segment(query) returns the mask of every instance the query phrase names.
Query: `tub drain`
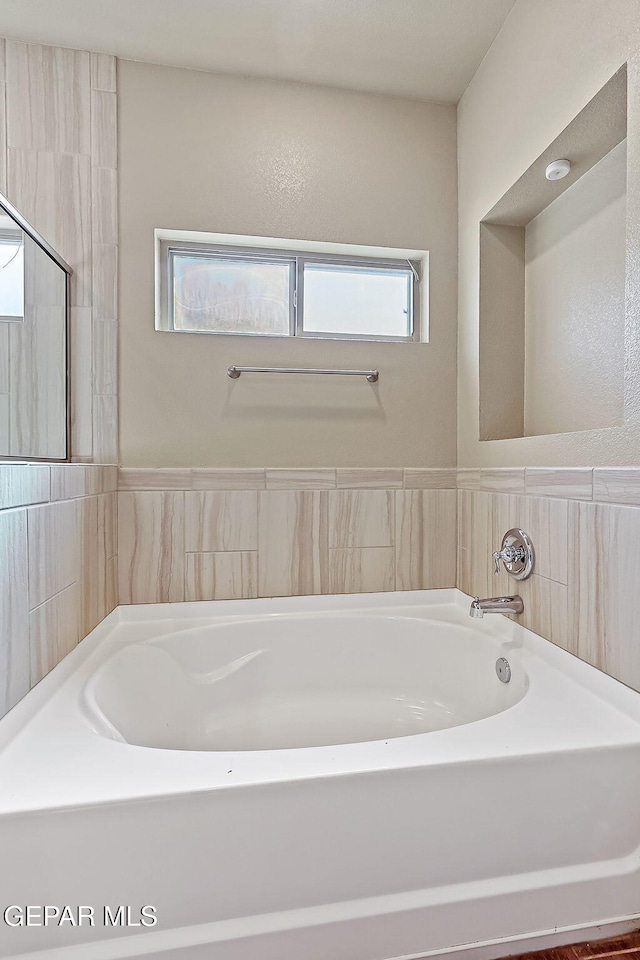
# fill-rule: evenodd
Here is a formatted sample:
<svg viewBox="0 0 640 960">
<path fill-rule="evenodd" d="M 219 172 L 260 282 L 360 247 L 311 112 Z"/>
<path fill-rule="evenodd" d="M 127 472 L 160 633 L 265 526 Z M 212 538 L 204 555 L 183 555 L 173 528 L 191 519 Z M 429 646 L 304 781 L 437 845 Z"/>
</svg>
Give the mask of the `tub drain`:
<svg viewBox="0 0 640 960">
<path fill-rule="evenodd" d="M 507 659 L 500 657 L 496 662 L 495 667 L 496 673 L 501 682 L 508 683 L 511 678 L 511 668 Z"/>
</svg>

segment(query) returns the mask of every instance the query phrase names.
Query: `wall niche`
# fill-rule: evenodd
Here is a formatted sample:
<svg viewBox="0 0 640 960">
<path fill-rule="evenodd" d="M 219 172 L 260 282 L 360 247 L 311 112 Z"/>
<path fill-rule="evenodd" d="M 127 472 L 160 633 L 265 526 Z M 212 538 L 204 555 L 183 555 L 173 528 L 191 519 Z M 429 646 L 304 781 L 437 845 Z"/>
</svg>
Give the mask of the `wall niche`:
<svg viewBox="0 0 640 960">
<path fill-rule="evenodd" d="M 619 426 L 624 420 L 626 221 L 627 169 L 627 65 L 616 73 L 480 222 L 480 440 L 489 440 L 544 435 Z M 544 176 L 548 164 L 559 159 L 569 159 L 572 168 L 565 178 L 551 181 Z"/>
</svg>

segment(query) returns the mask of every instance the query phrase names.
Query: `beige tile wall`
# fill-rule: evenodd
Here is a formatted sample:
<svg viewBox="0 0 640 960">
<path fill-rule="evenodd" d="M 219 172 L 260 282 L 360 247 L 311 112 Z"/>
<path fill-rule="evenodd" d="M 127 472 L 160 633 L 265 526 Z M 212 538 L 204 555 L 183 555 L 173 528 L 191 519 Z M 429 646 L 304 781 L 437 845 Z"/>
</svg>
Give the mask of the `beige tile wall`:
<svg viewBox="0 0 640 960">
<path fill-rule="evenodd" d="M 362 487 L 353 486 L 354 476 L 339 469 L 316 471 L 120 469 L 116 509 L 116 467 L 0 464 L 0 669 L 0 712 L 7 710 L 119 602 L 130 603 L 437 588 L 458 585 L 464 592 L 486 596 L 520 592 L 526 604 L 521 623 L 633 687 L 640 689 L 640 657 L 632 602 L 640 575 L 640 468 L 459 470 L 457 495 L 451 470 L 368 471 Z M 491 554 L 511 526 L 523 526 L 536 546 L 536 569 L 530 580 L 518 583 L 503 573 L 493 577 Z"/>
<path fill-rule="evenodd" d="M 117 569 L 117 468 L 113 466 L 83 465 L 52 465 L 0 463 L 0 717 L 19 700 L 116 606 Z"/>
<path fill-rule="evenodd" d="M 486 470 L 458 470 L 458 586 L 467 594 L 485 596 L 520 593 L 526 606 L 519 622 L 583 659 L 633 687 L 640 690 L 640 650 L 634 604 L 640 578 L 640 468 L 509 468 Z M 504 572 L 495 578 L 491 556 L 508 528 L 520 526 L 531 535 L 536 551 L 536 565 L 531 579 L 519 583 Z"/>
<path fill-rule="evenodd" d="M 0 189 L 72 267 L 71 300 L 72 459 L 114 464 L 117 458 L 117 309 L 116 286 L 117 256 L 117 205 L 116 62 L 114 57 L 80 51 L 0 39 Z"/>
<path fill-rule="evenodd" d="M 120 469 L 119 518 L 119 601 L 124 603 L 219 599 L 448 587 L 455 585 L 456 476 L 454 470 L 393 468 L 357 470 L 341 469 L 240 469 Z"/>
</svg>

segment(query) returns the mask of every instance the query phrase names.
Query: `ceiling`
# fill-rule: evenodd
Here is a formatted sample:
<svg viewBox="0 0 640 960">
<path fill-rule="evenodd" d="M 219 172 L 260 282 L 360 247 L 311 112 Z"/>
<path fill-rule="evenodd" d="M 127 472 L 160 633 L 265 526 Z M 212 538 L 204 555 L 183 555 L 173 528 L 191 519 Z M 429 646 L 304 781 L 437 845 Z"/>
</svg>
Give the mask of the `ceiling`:
<svg viewBox="0 0 640 960">
<path fill-rule="evenodd" d="M 434 101 L 458 101 L 516 0 L 105 0 L 0 0 L 0 36 L 108 53 L 124 58 L 247 76 L 303 82 Z"/>
</svg>

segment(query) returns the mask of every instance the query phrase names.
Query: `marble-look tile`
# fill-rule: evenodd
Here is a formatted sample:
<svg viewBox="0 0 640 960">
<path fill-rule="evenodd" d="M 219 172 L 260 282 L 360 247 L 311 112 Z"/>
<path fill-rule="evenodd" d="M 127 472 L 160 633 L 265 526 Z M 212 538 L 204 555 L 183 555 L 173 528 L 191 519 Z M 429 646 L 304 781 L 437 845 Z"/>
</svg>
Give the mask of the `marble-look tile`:
<svg viewBox="0 0 640 960">
<path fill-rule="evenodd" d="M 258 546 L 258 493 L 254 491 L 190 491 L 185 494 L 185 551 L 192 552 L 248 551 L 256 550 Z"/>
<path fill-rule="evenodd" d="M 488 531 L 488 539 L 479 546 L 481 555 L 485 556 L 490 568 L 490 595 L 498 589 L 499 577 L 503 575 L 506 583 L 517 583 L 510 579 L 504 570 L 503 565 L 499 564 L 499 575 L 495 571 L 495 563 L 492 556 L 493 552 L 500 549 L 504 534 L 511 528 L 520 526 L 529 532 L 525 525 L 524 506 L 527 498 L 506 494 L 489 494 L 489 505 L 491 520 L 491 525 Z M 536 549 L 536 567 L 539 560 L 538 549 Z M 502 589 L 502 593 L 509 593 L 509 589 Z M 534 542 L 534 547 L 539 546 Z"/>
<path fill-rule="evenodd" d="M 259 551 L 258 574 L 258 595 L 262 597 L 319 594 L 326 588 L 328 556 L 327 543 L 326 498 L 333 493 L 329 491 L 265 491 L 259 493 L 259 507 L 258 546 Z"/>
<path fill-rule="evenodd" d="M 51 466 L 51 500 L 65 500 L 97 495 L 117 490 L 117 467 L 92 464 L 62 464 Z"/>
<path fill-rule="evenodd" d="M 116 58 L 108 54 L 90 53 L 90 81 L 92 90 L 102 90 L 116 93 Z"/>
<path fill-rule="evenodd" d="M 501 563 L 498 577 L 493 574 L 492 544 L 499 546 L 502 535 L 510 526 L 519 525 L 515 517 L 522 517 L 522 504 L 527 498 L 505 495 L 467 492 L 463 495 L 476 499 L 489 498 L 488 511 L 491 517 L 491 533 L 489 537 L 485 527 L 484 536 L 473 540 L 468 557 L 461 552 L 459 559 L 459 571 L 467 564 L 467 576 L 477 576 L 485 571 L 484 590 L 474 589 L 465 592 L 481 596 L 495 596 L 520 595 L 524 603 L 524 614 L 512 617 L 515 621 L 557 644 L 571 651 L 572 639 L 569 630 L 569 593 L 565 578 L 564 583 L 541 576 L 536 571 L 528 580 L 518 581 L 508 575 Z M 566 519 L 562 519 L 562 505 L 566 509 L 567 501 L 546 500 L 539 498 L 536 503 L 561 504 L 558 525 L 564 528 L 565 556 L 566 562 Z M 556 514 L 552 511 L 541 515 L 541 530 Z M 543 545 L 541 553 L 547 559 L 547 549 Z M 472 518 L 471 537 L 476 528 Z M 552 558 L 544 562 L 557 563 L 557 558 Z M 478 509 L 478 503 L 473 503 L 471 510 Z M 538 543 L 543 544 L 544 538 L 541 534 Z"/>
<path fill-rule="evenodd" d="M 33 609 L 78 580 L 80 573 L 80 551 L 77 501 L 62 501 L 27 508 L 29 559 L 29 608 Z"/>
<path fill-rule="evenodd" d="M 64 458 L 66 454 L 65 382 L 65 322 L 62 306 L 26 306 L 23 322 L 9 324 L 9 346 L 11 361 L 10 405 L 9 414 L 11 455 L 43 459 Z"/>
<path fill-rule="evenodd" d="M 593 472 L 593 500 L 600 502 L 640 505 L 640 468 L 595 468 Z"/>
<path fill-rule="evenodd" d="M 525 478 L 524 468 L 483 468 L 481 471 L 480 481 L 482 490 L 489 492 L 504 493 L 524 494 L 525 490 Z"/>
<path fill-rule="evenodd" d="M 465 489 L 476 490 L 480 489 L 481 481 L 481 473 L 480 468 L 459 468 L 457 471 L 457 485 L 458 489 Z"/>
<path fill-rule="evenodd" d="M 71 446 L 76 456 L 93 457 L 93 379 L 92 374 L 93 352 L 92 312 L 90 307 L 72 307 L 70 313 L 70 339 L 73 348 L 70 352 L 71 402 Z"/>
<path fill-rule="evenodd" d="M 10 449 L 10 424 L 9 395 L 0 393 L 0 450 L 4 453 Z"/>
<path fill-rule="evenodd" d="M 119 605 L 118 590 L 118 556 L 116 554 L 107 561 L 106 584 L 107 589 L 106 602 L 106 606 L 109 613 Z M 117 510 L 116 512 L 116 530 L 117 528 Z"/>
<path fill-rule="evenodd" d="M 569 627 L 569 593 L 566 585 L 534 574 L 528 580 L 518 582 L 509 577 L 509 594 L 517 593 L 523 598 L 524 610 L 523 615 L 511 616 L 518 623 L 572 653 L 576 654 L 576 639 Z"/>
<path fill-rule="evenodd" d="M 404 489 L 456 489 L 457 483 L 457 472 L 455 468 L 450 469 L 438 468 L 403 468 Z"/>
<path fill-rule="evenodd" d="M 185 572 L 185 601 L 256 598 L 258 594 L 258 580 L 257 573 L 258 561 L 256 552 L 244 551 L 240 552 L 206 553 L 187 553 Z"/>
<path fill-rule="evenodd" d="M 12 456 L 35 457 L 41 459 L 64 459 L 67 454 L 66 419 L 66 394 L 65 321 L 62 307 L 32 306 L 26 307 L 23 322 L 10 324 L 9 339 L 11 370 L 10 399 L 10 447 Z"/>
<path fill-rule="evenodd" d="M 494 548 L 489 547 L 493 540 L 493 517 L 494 499 L 493 495 L 481 491 L 462 490 L 458 492 L 458 543 L 460 555 L 458 587 L 465 593 L 482 597 L 493 596 L 495 588 L 492 577 L 493 565 L 491 554 Z"/>
<path fill-rule="evenodd" d="M 119 542 L 118 539 L 118 518 L 119 494 L 115 492 L 109 494 L 104 498 L 107 500 L 106 507 L 106 521 L 107 525 L 105 538 L 106 552 L 108 560 L 117 559 Z"/>
<path fill-rule="evenodd" d="M 395 551 L 393 547 L 369 547 L 365 548 L 331 549 L 329 553 L 329 584 L 328 593 L 333 594 L 383 592 L 392 591 L 395 587 Z"/>
<path fill-rule="evenodd" d="M 117 433 L 117 397 L 101 395 L 93 397 L 93 456 L 96 461 L 107 463 L 116 463 L 118 458 Z"/>
<path fill-rule="evenodd" d="M 412 590 L 450 587 L 456 584 L 456 492 L 452 490 L 408 490 L 396 492 L 396 587 L 400 590 Z"/>
<path fill-rule="evenodd" d="M 0 192 L 6 195 L 8 193 L 7 184 L 7 159 L 6 136 L 6 84 L 0 81 Z"/>
<path fill-rule="evenodd" d="M 114 168 L 94 167 L 91 172 L 92 212 L 92 239 L 94 244 L 102 244 L 113 245 L 118 243 L 117 204 L 117 174 Z"/>
<path fill-rule="evenodd" d="M 0 322 L 0 394 L 6 394 L 10 392 L 10 373 L 9 350 L 9 328 L 10 324 L 7 322 Z M 0 145 L 0 153 L 1 151 L 1 143 Z"/>
<path fill-rule="evenodd" d="M 266 488 L 275 490 L 332 489 L 336 488 L 336 468 L 266 468 Z"/>
<path fill-rule="evenodd" d="M 90 135 L 90 54 L 84 51 L 8 40 L 6 44 L 7 132 L 9 146 L 37 151 L 54 151 L 60 154 L 90 154 Z"/>
<path fill-rule="evenodd" d="M 508 530 L 517 527 L 528 533 L 534 545 L 535 555 L 534 574 L 565 584 L 568 582 L 568 500 L 540 497 L 530 497 L 495 494 L 493 505 L 493 525 L 492 540 L 487 546 L 487 555 L 491 556 L 492 552 L 499 549 L 504 535 Z"/>
<path fill-rule="evenodd" d="M 7 463 L 2 463 L 0 467 L 0 509 L 45 502 L 50 499 L 50 465 Z"/>
<path fill-rule="evenodd" d="M 64 307 L 66 302 L 66 286 L 64 272 L 51 260 L 43 256 L 37 244 L 26 238 L 24 246 L 24 300 L 25 312 L 30 307 L 49 306 Z"/>
<path fill-rule="evenodd" d="M 471 587 L 472 580 L 470 551 L 466 548 L 462 547 L 458 545 L 456 560 L 456 587 L 466 594 L 474 596 L 475 594 Z"/>
<path fill-rule="evenodd" d="M 98 466 L 101 468 L 104 480 L 103 481 L 104 487 L 103 492 L 116 492 L 118 489 L 118 468 L 116 464 L 94 464 L 94 466 Z"/>
<path fill-rule="evenodd" d="M 27 529 L 26 510 L 9 510 L 0 512 L 0 716 L 4 714 L 29 691 L 29 632 Z"/>
<path fill-rule="evenodd" d="M 337 486 L 341 488 L 374 489 L 388 489 L 403 488 L 403 468 L 337 468 L 336 475 Z"/>
<path fill-rule="evenodd" d="M 74 500 L 80 497 L 87 497 L 102 492 L 95 487 L 102 482 L 102 476 L 99 469 L 93 470 L 91 464 L 77 463 L 63 463 L 51 466 L 51 500 Z"/>
<path fill-rule="evenodd" d="M 536 551 L 535 572 L 538 576 L 564 584 L 568 584 L 568 508 L 569 504 L 568 500 L 527 497 L 524 512 L 526 526 L 525 530 L 531 537 Z"/>
<path fill-rule="evenodd" d="M 119 468 L 119 489 L 124 490 L 189 490 L 191 486 L 192 468 Z"/>
<path fill-rule="evenodd" d="M 115 169 L 117 165 L 117 105 L 115 93 L 98 90 L 91 90 L 91 146 L 92 166 L 97 167 L 103 167 Z"/>
<path fill-rule="evenodd" d="M 640 691 L 640 646 L 637 642 L 638 629 L 635 605 L 635 592 L 640 581 L 640 508 L 596 503 L 575 503 L 571 516 L 573 534 L 571 582 L 573 587 L 572 628 L 577 641 L 577 654 L 588 662 L 634 688 Z"/>
<path fill-rule="evenodd" d="M 192 489 L 197 490 L 264 490 L 266 486 L 265 468 L 202 468 L 194 467 L 192 471 Z"/>
<path fill-rule="evenodd" d="M 503 567 L 501 563 L 498 576 L 495 572 L 495 565 L 492 555 L 494 551 L 500 549 L 503 536 L 512 527 L 519 526 L 526 521 L 518 507 L 525 499 L 506 494 L 485 493 L 487 501 L 489 516 L 489 528 L 482 531 L 482 536 L 476 535 L 472 529 L 471 534 L 474 539 L 474 548 L 475 563 L 480 566 L 484 565 L 488 572 L 487 588 L 489 596 L 515 592 L 514 581 L 509 586 L 509 579 L 504 572 L 506 586 L 500 586 L 500 577 L 503 573 Z M 529 532 L 525 526 L 525 531 Z"/>
<path fill-rule="evenodd" d="M 329 547 L 334 548 L 394 546 L 394 490 L 337 490 L 326 493 L 328 508 L 329 530 Z"/>
<path fill-rule="evenodd" d="M 73 266 L 71 306 L 91 306 L 91 173 L 90 158 L 86 156 L 19 149 L 8 149 L 7 189 L 12 200 L 20 211 L 53 246 L 65 260 Z M 104 242 L 113 243 L 118 241 L 110 239 Z M 113 171 L 103 171 L 110 175 Z M 64 196 L 64 203 L 59 202 Z"/>
<path fill-rule="evenodd" d="M 176 491 L 161 492 L 120 492 L 118 496 L 118 574 L 120 603 L 143 603 L 180 601 L 184 599 L 184 493 Z"/>
<path fill-rule="evenodd" d="M 526 467 L 525 472 L 525 489 L 527 495 L 534 496 L 558 497 L 568 499 L 591 500 L 593 488 L 593 468 L 558 468 Z"/>
<path fill-rule="evenodd" d="M 113 595 L 112 570 L 109 562 L 116 553 L 117 494 L 112 493 L 104 495 L 84 498 L 78 503 L 81 547 L 80 606 L 79 628 L 81 637 L 86 636 L 112 609 Z"/>
<path fill-rule="evenodd" d="M 31 611 L 29 615 L 30 633 L 29 639 L 30 683 L 33 687 L 64 658 L 76 646 L 80 639 L 79 622 L 79 589 L 77 584 L 73 584 Z"/>
<path fill-rule="evenodd" d="M 472 525 L 473 519 L 473 508 L 475 503 L 475 499 L 472 495 L 472 491 L 458 489 L 457 494 L 457 541 L 458 549 L 470 549 L 474 540 Z"/>
<path fill-rule="evenodd" d="M 117 368 L 118 326 L 117 321 L 94 321 L 93 326 L 93 389 L 95 395 L 117 395 Z"/>
<path fill-rule="evenodd" d="M 118 315 L 117 306 L 117 249 L 116 245 L 94 244 L 92 254 L 92 301 L 93 321 L 99 321 L 116 320 Z"/>
</svg>

